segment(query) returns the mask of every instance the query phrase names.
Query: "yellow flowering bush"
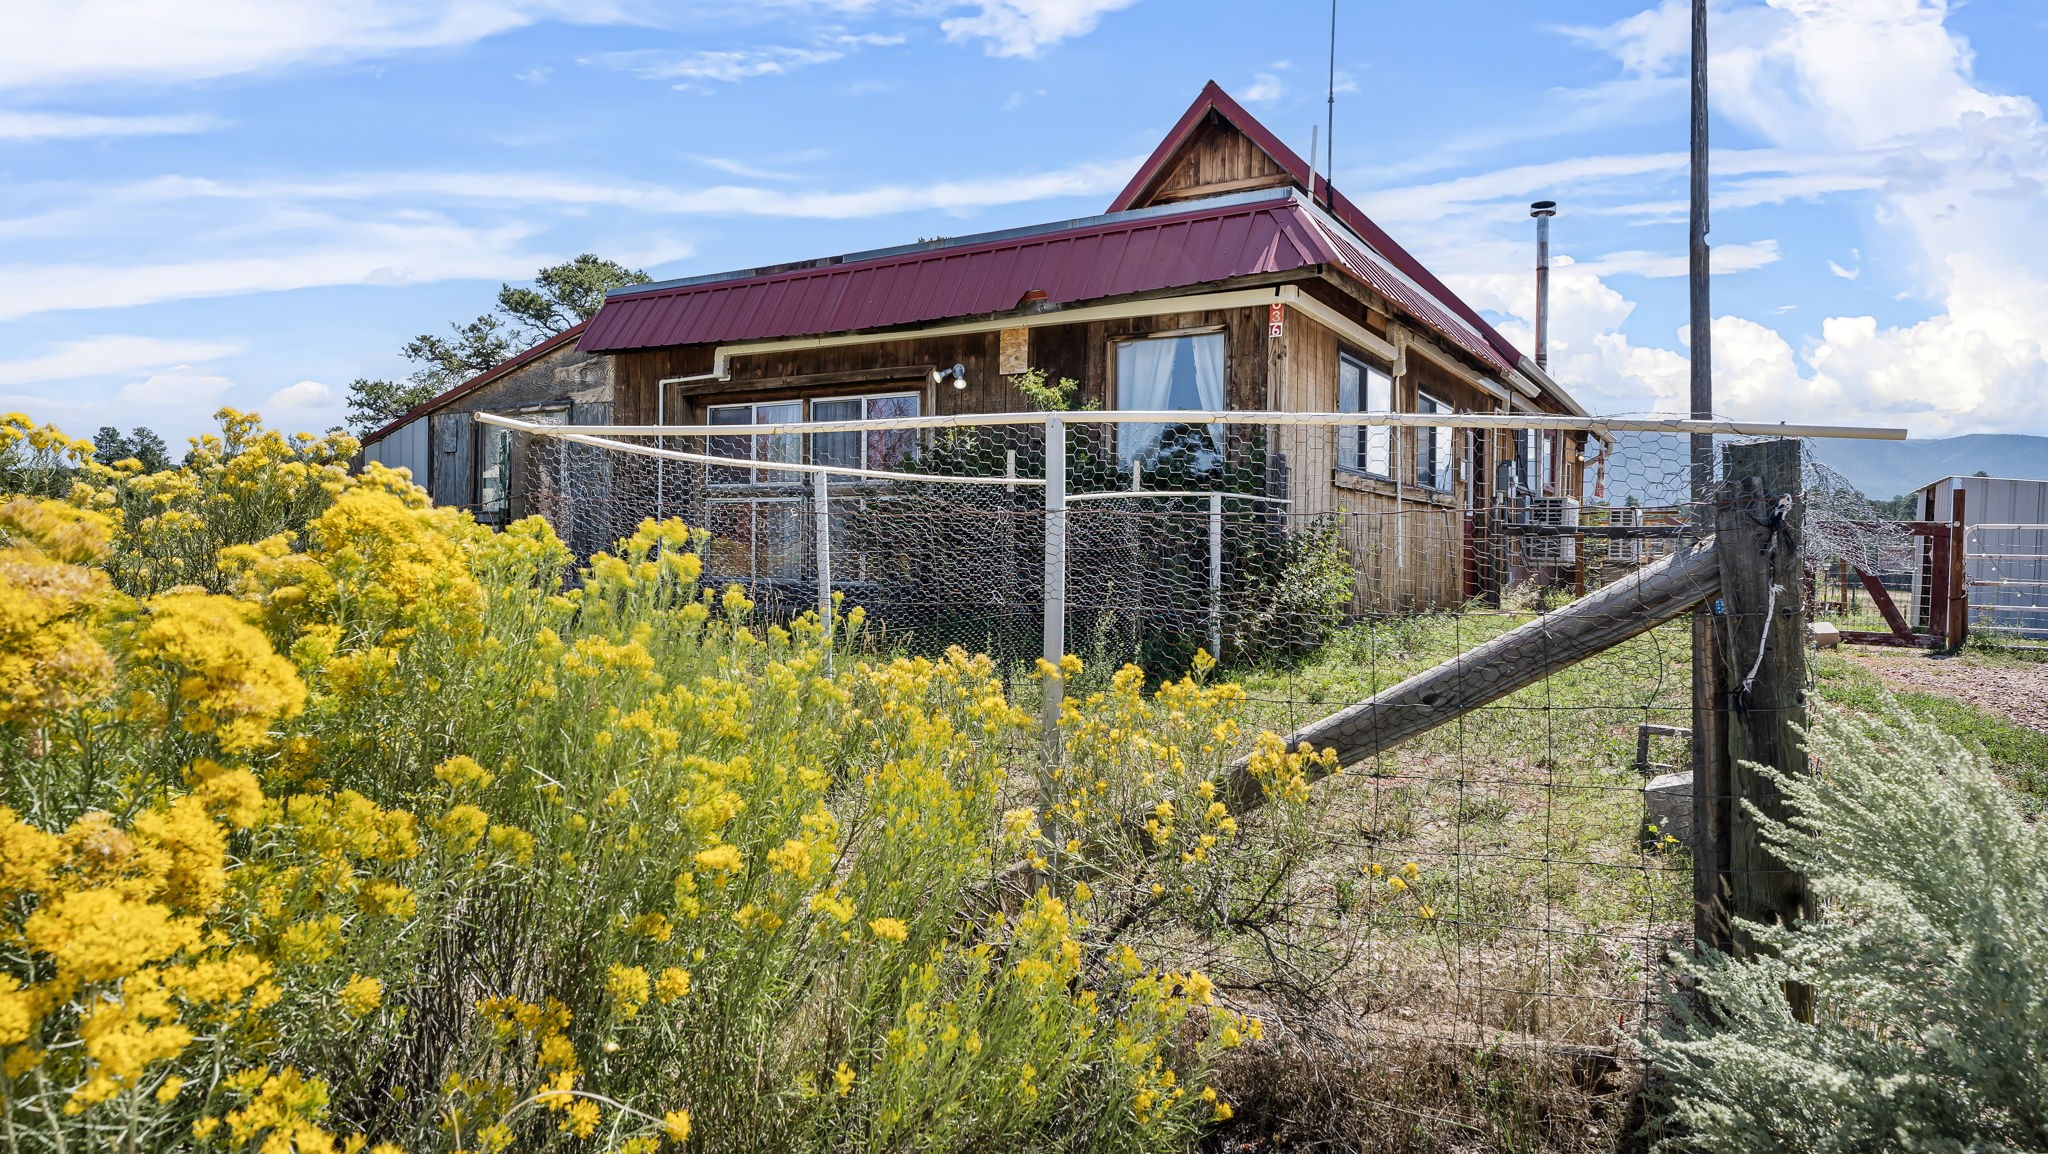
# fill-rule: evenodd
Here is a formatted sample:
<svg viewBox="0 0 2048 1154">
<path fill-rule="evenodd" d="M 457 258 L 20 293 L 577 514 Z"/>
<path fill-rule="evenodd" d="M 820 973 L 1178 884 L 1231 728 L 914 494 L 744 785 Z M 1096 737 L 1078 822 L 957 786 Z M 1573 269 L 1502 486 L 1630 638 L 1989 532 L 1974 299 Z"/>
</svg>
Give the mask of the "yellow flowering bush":
<svg viewBox="0 0 2048 1154">
<path fill-rule="evenodd" d="M 543 521 L 485 530 L 378 467 L 350 475 L 346 438 L 286 438 L 227 411 L 182 467 L 147 476 L 75 455 L 61 496 L 0 495 L 0 1097 L 8 1149 L 354 1151 L 977 1148 L 1176 1149 L 1230 1109 L 1203 1080 L 1213 1057 L 1259 1031 L 1203 974 L 1148 952 L 1161 918 L 1235 918 L 1300 836 L 1308 752 L 1262 747 L 1257 776 L 1270 802 L 1241 825 L 1214 785 L 1238 747 L 1242 693 L 1197 675 L 1148 690 L 1136 669 L 1066 706 L 1057 763 L 986 655 L 862 654 L 860 615 L 761 622 L 743 590 L 702 585 L 703 533 L 655 522 L 578 568 Z M 10 479 L 76 445 L 10 417 L 0 451 Z"/>
</svg>

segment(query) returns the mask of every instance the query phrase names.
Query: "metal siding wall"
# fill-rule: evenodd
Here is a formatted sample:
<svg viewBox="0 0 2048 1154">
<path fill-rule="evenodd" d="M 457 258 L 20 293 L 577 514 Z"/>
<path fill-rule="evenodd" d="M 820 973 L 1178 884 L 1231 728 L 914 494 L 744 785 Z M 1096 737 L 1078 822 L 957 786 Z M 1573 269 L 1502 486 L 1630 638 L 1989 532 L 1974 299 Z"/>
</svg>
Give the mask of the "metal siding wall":
<svg viewBox="0 0 2048 1154">
<path fill-rule="evenodd" d="M 1968 551 L 1974 555 L 1968 561 L 1972 626 L 1994 627 L 2009 637 L 2014 629 L 2030 639 L 2048 638 L 2048 481 L 1967 477 L 1953 480 L 1964 492 L 1966 525 L 2013 524 L 2041 527 L 2015 530 L 1975 530 L 1966 539 Z"/>
<path fill-rule="evenodd" d="M 400 427 L 378 442 L 365 449 L 365 461 L 377 461 L 391 468 L 408 468 L 415 483 L 424 487 L 429 477 L 429 455 L 428 418 L 420 418 Z"/>
</svg>

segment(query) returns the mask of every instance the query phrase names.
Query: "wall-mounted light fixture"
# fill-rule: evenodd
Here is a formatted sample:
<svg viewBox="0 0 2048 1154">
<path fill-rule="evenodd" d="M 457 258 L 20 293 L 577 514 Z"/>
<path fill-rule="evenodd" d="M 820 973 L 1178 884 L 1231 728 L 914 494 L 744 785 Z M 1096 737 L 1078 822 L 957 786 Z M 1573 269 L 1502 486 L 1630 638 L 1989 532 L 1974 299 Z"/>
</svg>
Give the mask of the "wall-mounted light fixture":
<svg viewBox="0 0 2048 1154">
<path fill-rule="evenodd" d="M 965 365 L 957 363 L 949 369 L 934 368 L 930 374 L 931 383 L 935 386 L 940 385 L 949 378 L 953 381 L 953 389 L 964 390 L 967 386 Z"/>
</svg>

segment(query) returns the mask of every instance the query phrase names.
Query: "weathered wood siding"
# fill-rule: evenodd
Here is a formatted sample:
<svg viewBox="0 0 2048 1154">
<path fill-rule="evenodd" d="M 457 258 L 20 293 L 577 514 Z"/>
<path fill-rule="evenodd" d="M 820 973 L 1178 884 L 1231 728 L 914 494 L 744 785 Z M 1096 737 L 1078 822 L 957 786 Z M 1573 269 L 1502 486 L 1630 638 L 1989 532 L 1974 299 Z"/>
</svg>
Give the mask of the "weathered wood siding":
<svg viewBox="0 0 2048 1154">
<path fill-rule="evenodd" d="M 863 344 L 732 357 L 732 380 L 671 383 L 665 413 L 669 424 L 699 423 L 709 405 L 744 399 L 759 401 L 912 388 L 921 392 L 925 414 L 940 415 L 1016 412 L 1030 407 L 1000 370 L 1001 332 L 941 337 L 908 337 Z M 1264 309 L 1245 309 L 1163 313 L 1133 319 L 1035 327 L 1028 330 L 1028 362 L 1054 379 L 1069 377 L 1082 383 L 1082 397 L 1108 409 L 1115 406 L 1114 343 L 1122 339 L 1194 329 L 1219 328 L 1226 334 L 1226 407 L 1255 410 L 1267 405 L 1267 344 Z M 657 384 L 661 379 L 710 372 L 714 349 L 702 346 L 617 354 L 615 419 L 627 424 L 655 424 Z M 969 387 L 930 386 L 927 373 L 964 364 Z"/>
<path fill-rule="evenodd" d="M 1337 430 L 1316 425 L 1280 435 L 1292 447 L 1288 491 L 1295 525 L 1303 529 L 1316 514 L 1341 513 L 1342 536 L 1356 566 L 1354 609 L 1366 613 L 1456 604 L 1463 596 L 1464 503 L 1469 486 L 1461 473 L 1454 472 L 1453 490 L 1446 495 L 1414 485 L 1416 432 L 1397 429 L 1390 438 L 1390 481 L 1340 470 Z M 1300 314 L 1287 316 L 1284 363 L 1276 378 L 1276 407 L 1289 411 L 1334 412 L 1338 408 L 1340 356 L 1347 352 L 1389 369 L 1381 359 L 1345 346 L 1333 331 Z M 1394 379 L 1395 410 L 1412 411 L 1419 381 L 1412 372 Z M 1461 467 L 1466 457 L 1462 442 L 1456 448 Z"/>
<path fill-rule="evenodd" d="M 1213 111 L 1185 144 L 1165 172 L 1135 207 L 1289 183 L 1293 179 L 1259 146 Z"/>
</svg>

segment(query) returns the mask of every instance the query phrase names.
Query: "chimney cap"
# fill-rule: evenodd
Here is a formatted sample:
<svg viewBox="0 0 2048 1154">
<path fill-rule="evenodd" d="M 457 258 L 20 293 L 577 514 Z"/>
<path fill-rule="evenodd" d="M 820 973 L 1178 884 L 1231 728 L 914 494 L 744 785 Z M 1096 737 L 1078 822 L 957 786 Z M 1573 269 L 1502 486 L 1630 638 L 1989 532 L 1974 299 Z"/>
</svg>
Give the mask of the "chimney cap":
<svg viewBox="0 0 2048 1154">
<path fill-rule="evenodd" d="M 1556 215 L 1556 202 L 1551 200 L 1539 200 L 1531 204 L 1531 217 L 1547 217 Z"/>
</svg>

